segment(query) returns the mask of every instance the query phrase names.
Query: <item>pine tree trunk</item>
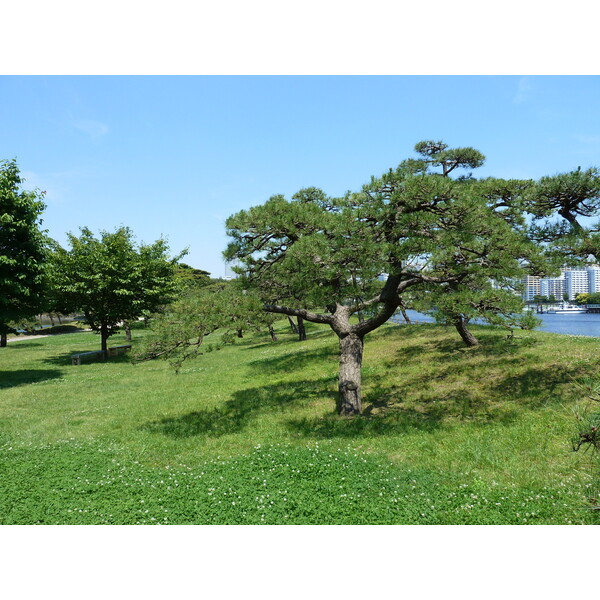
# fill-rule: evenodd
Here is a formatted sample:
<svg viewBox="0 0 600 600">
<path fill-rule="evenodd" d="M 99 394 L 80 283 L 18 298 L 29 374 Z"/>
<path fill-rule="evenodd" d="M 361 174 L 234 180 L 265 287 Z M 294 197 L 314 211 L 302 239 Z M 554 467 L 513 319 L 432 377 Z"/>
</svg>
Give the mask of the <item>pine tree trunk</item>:
<svg viewBox="0 0 600 600">
<path fill-rule="evenodd" d="M 479 342 L 475 336 L 468 330 L 467 326 L 467 320 L 460 315 L 454 318 L 454 324 L 458 332 L 463 340 L 467 346 L 473 347 L 479 345 Z"/>
<path fill-rule="evenodd" d="M 3 332 L 4 333 L 0 333 L 0 348 L 4 348 L 7 347 L 7 333 Z"/>
<path fill-rule="evenodd" d="M 288 316 L 288 320 L 292 331 L 292 333 L 299 334 L 298 329 L 291 316 Z"/>
<path fill-rule="evenodd" d="M 304 323 L 304 319 L 298 315 L 297 320 L 297 325 L 299 337 L 299 341 L 304 341 L 307 339 L 305 327 Z"/>
<path fill-rule="evenodd" d="M 273 327 L 272 324 L 269 324 L 268 327 L 271 338 L 273 342 L 277 342 L 278 340 Z"/>
<path fill-rule="evenodd" d="M 339 394 L 337 410 L 339 415 L 344 416 L 351 416 L 360 414 L 362 410 L 361 395 L 361 373 L 364 344 L 363 338 L 355 334 L 349 334 L 339 338 L 340 350 L 339 389 Z"/>
</svg>

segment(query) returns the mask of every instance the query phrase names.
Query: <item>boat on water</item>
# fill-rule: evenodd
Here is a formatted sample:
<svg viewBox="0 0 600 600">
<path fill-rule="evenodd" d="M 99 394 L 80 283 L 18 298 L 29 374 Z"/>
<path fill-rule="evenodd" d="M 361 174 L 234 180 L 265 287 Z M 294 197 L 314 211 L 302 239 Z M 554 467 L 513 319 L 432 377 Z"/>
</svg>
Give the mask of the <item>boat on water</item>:
<svg viewBox="0 0 600 600">
<path fill-rule="evenodd" d="M 586 313 L 588 308 L 582 306 L 574 305 L 565 303 L 561 306 L 551 308 L 544 312 L 548 314 L 569 314 Z"/>
</svg>

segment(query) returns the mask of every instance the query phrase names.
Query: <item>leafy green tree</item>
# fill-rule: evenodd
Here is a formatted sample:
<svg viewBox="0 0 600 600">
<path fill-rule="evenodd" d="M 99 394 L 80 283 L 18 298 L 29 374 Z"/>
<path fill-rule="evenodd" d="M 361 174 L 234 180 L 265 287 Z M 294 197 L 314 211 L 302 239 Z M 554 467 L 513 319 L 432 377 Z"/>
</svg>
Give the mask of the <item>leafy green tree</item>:
<svg viewBox="0 0 600 600">
<path fill-rule="evenodd" d="M 22 182 L 16 161 L 0 161 L 0 347 L 5 347 L 7 343 L 7 334 L 15 331 L 10 322 L 17 322 L 35 315 L 41 307 L 41 300 L 45 290 L 44 267 L 47 239 L 41 229 L 41 215 L 45 207 L 42 199 L 44 194 L 37 191 L 24 191 L 20 189 Z"/>
<path fill-rule="evenodd" d="M 232 240 L 225 252 L 226 259 L 239 261 L 238 272 L 243 273 L 263 296 L 264 290 L 280 290 L 285 303 L 270 303 L 267 296 L 265 310 L 329 325 L 339 338 L 340 356 L 338 414 L 352 415 L 361 413 L 361 368 L 365 336 L 386 322 L 401 304 L 403 295 L 411 289 L 424 291 L 440 286 L 460 285 L 469 290 L 480 282 L 482 269 L 490 276 L 496 264 L 502 273 L 521 274 L 519 259 L 531 252 L 532 245 L 508 218 L 501 218 L 480 189 L 464 180 L 456 181 L 444 176 L 456 168 L 478 166 L 484 158 L 476 149 L 461 149 L 451 152 L 441 143 L 424 142 L 416 147 L 423 157 L 417 161 L 406 161 L 363 187 L 362 191 L 334 199 L 313 188 L 301 191 L 290 201 L 276 195 L 264 204 L 231 216 L 225 225 Z M 443 167 L 442 174 L 431 174 L 426 171 L 431 165 Z M 361 312 L 366 316 L 357 323 L 351 317 Z M 385 278 L 383 285 L 378 279 L 383 273 Z"/>
<path fill-rule="evenodd" d="M 168 258 L 168 245 L 162 238 L 150 245 L 136 245 L 131 230 L 122 226 L 113 233 L 102 231 L 97 239 L 89 229 L 84 227 L 79 237 L 69 233 L 70 250 L 58 249 L 54 256 L 55 290 L 64 304 L 81 310 L 90 326 L 101 338 L 101 349 L 107 353 L 107 339 L 118 331 L 121 323 L 137 319 L 145 311 L 154 312 L 171 301 L 179 288 L 175 275 L 180 256 Z"/>
<path fill-rule="evenodd" d="M 177 265 L 176 272 L 176 277 L 183 287 L 196 286 L 203 286 L 208 284 L 211 282 L 210 273 L 204 270 L 195 268 L 181 262 Z"/>
<path fill-rule="evenodd" d="M 576 296 L 576 303 L 581 305 L 594 304 L 600 304 L 600 292 L 596 292 L 592 293 L 581 293 Z"/>
</svg>

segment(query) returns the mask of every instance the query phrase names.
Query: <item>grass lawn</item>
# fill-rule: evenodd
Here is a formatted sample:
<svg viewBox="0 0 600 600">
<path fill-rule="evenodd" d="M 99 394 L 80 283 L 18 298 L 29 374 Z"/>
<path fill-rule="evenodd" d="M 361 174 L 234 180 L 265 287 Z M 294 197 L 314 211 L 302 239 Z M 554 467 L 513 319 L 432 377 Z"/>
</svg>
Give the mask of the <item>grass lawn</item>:
<svg viewBox="0 0 600 600">
<path fill-rule="evenodd" d="M 387 325 L 367 337 L 363 373 L 365 415 L 343 420 L 334 414 L 337 379 L 337 339 L 324 327 L 308 324 L 309 340 L 298 343 L 283 320 L 277 328 L 280 341 L 273 344 L 267 334 L 250 334 L 236 344 L 185 363 L 178 375 L 163 361 L 132 365 L 126 357 L 72 367 L 70 354 L 98 349 L 99 337 L 88 332 L 11 342 L 0 354 L 0 524 L 133 524 L 140 523 L 195 524 L 594 524 L 600 520 L 599 511 L 590 510 L 591 482 L 590 454 L 571 451 L 570 441 L 576 429 L 572 410 L 580 396 L 572 381 L 600 372 L 600 339 L 563 336 L 539 332 L 522 333 L 510 344 L 504 331 L 473 326 L 483 345 L 467 350 L 454 331 L 433 325 Z M 109 345 L 124 344 L 124 335 L 111 337 Z M 146 332 L 134 329 L 134 345 Z"/>
</svg>

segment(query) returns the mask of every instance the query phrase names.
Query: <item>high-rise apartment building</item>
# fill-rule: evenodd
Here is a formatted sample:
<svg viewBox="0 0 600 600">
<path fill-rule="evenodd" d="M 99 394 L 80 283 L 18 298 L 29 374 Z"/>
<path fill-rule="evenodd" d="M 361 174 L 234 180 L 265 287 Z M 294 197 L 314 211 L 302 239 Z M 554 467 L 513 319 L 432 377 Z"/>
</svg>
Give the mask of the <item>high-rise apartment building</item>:
<svg viewBox="0 0 600 600">
<path fill-rule="evenodd" d="M 577 295 L 583 293 L 588 293 L 589 289 L 589 279 L 587 270 L 582 269 L 578 270 L 572 269 L 568 269 L 564 271 L 564 291 L 568 294 L 569 300 L 574 300 Z"/>
<path fill-rule="evenodd" d="M 540 279 L 540 295 L 547 297 L 554 296 L 555 300 L 562 301 L 563 299 L 563 294 L 565 293 L 564 278 L 562 275 L 560 277 L 552 278 L 544 278 Z"/>
<path fill-rule="evenodd" d="M 600 267 L 596 266 L 587 268 L 588 280 L 588 288 L 589 293 L 600 293 Z"/>
<path fill-rule="evenodd" d="M 525 276 L 521 281 L 523 288 L 522 297 L 525 302 L 529 302 L 533 301 L 535 296 L 540 296 L 540 278 L 536 276 Z"/>
<path fill-rule="evenodd" d="M 565 293 L 568 294 L 569 300 L 574 300 L 578 294 L 585 293 L 595 293 L 600 292 L 600 266 L 596 265 L 583 269 L 563 268 L 559 277 L 551 278 L 542 278 L 531 276 L 524 278 L 521 282 L 524 287 L 522 297 L 524 301 L 532 301 L 534 296 L 538 295 L 547 297 L 554 296 L 558 301 L 562 301 Z"/>
</svg>

